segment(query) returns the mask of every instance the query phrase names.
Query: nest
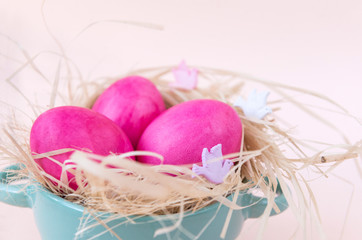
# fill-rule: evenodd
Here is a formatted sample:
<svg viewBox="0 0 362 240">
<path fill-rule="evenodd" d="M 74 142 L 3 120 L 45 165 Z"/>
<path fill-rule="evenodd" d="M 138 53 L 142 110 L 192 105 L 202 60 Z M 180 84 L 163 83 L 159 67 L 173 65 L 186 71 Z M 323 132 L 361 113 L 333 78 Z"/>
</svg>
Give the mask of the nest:
<svg viewBox="0 0 362 240">
<path fill-rule="evenodd" d="M 275 113 L 263 120 L 254 120 L 246 117 L 241 109 L 235 108 L 243 124 L 243 135 L 241 141 L 241 151 L 223 157 L 234 161 L 234 165 L 222 184 L 215 185 L 193 173 L 189 166 L 176 166 L 168 165 L 148 166 L 126 159 L 130 156 L 150 155 L 162 158 L 159 154 L 148 152 L 131 152 L 116 156 L 103 157 L 76 151 L 71 157 L 70 164 L 64 165 L 62 169 L 72 172 L 76 177 L 79 188 L 75 191 L 68 187 L 66 176 L 59 181 L 50 176 L 35 163 L 34 158 L 51 157 L 61 152 L 74 151 L 74 149 L 62 149 L 44 154 L 31 155 L 29 144 L 30 126 L 24 126 L 16 117 L 16 109 L 3 127 L 3 138 L 0 147 L 3 164 L 20 164 L 24 167 L 18 172 L 14 181 L 25 177 L 29 178 L 29 184 L 38 183 L 53 193 L 65 199 L 83 206 L 90 212 L 111 212 L 123 217 L 171 214 L 183 211 L 195 211 L 218 201 L 229 207 L 231 211 L 249 206 L 237 206 L 234 201 L 227 198 L 230 194 L 257 189 L 269 200 L 263 219 L 266 219 L 272 209 L 280 211 L 274 201 L 277 185 L 279 184 L 291 208 L 298 214 L 297 208 L 307 212 L 313 208 L 306 199 L 307 193 L 312 200 L 312 206 L 315 200 L 306 180 L 300 172 L 306 168 L 312 168 L 321 175 L 326 175 L 328 171 L 347 159 L 357 158 L 361 155 L 362 141 L 355 144 L 330 145 L 311 154 L 305 152 L 305 143 L 289 133 L 291 129 L 283 129 L 277 119 L 277 114 L 281 101 L 270 101 L 270 105 Z M 247 84 L 258 84 L 283 98 L 285 102 L 291 103 L 304 112 L 306 116 L 312 117 L 337 131 L 330 122 L 288 95 L 286 91 L 295 91 L 328 102 L 346 115 L 347 111 L 328 98 L 309 91 L 264 81 L 235 72 L 199 67 L 199 86 L 192 90 L 181 90 L 169 86 L 172 66 L 163 67 L 133 71 L 116 78 L 104 78 L 89 82 L 81 81 L 73 76 L 64 81 L 65 90 L 61 90 L 61 78 L 57 77 L 54 82 L 49 106 L 31 104 L 34 114 L 33 121 L 41 112 L 56 105 L 74 105 L 90 108 L 99 94 L 114 81 L 129 75 L 140 75 L 149 79 L 156 85 L 168 107 L 193 99 L 215 99 L 226 103 L 233 107 L 233 103 L 238 96 L 248 94 L 244 89 Z M 110 163 L 123 171 L 116 171 L 107 167 Z M 327 164 L 327 169 L 322 170 L 320 166 Z M 94 159 L 101 160 L 101 164 L 95 163 Z M 296 201 L 293 191 L 298 196 Z M 333 148 L 334 154 L 330 153 Z"/>
</svg>

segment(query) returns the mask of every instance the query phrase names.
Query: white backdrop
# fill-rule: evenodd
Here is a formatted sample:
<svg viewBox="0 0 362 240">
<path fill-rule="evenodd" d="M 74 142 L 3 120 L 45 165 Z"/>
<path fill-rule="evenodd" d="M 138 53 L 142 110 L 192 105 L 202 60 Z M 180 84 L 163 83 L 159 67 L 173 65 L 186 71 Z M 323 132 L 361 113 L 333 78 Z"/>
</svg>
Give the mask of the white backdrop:
<svg viewBox="0 0 362 240">
<path fill-rule="evenodd" d="M 20 67 L 18 60 L 25 61 L 18 47 L 3 35 L 9 36 L 32 56 L 47 50 L 60 51 L 49 30 L 64 47 L 67 54 L 77 65 L 85 78 L 90 79 L 100 76 L 116 76 L 134 68 L 164 65 L 176 65 L 182 59 L 193 65 L 213 67 L 249 73 L 264 79 L 280 82 L 321 92 L 344 106 L 353 114 L 362 117 L 361 103 L 362 99 L 362 2 L 357 0 L 341 0 L 299 1 L 277 0 L 273 1 L 217 0 L 188 0 L 178 1 L 156 0 L 152 1 L 140 0 L 128 1 L 124 0 L 86 1 L 46 1 L 43 9 L 46 24 L 43 22 L 41 8 L 42 1 L 11 0 L 0 0 L 0 87 L 0 100 L 7 102 L 26 110 L 29 106 L 17 95 L 12 93 L 4 80 Z M 353 161 L 348 161 L 336 169 L 328 179 L 319 179 L 311 183 L 318 202 L 327 239 L 361 239 L 362 206 L 361 179 L 357 172 Z M 33 221 L 31 210 L 12 207 L 0 203 L 0 239 L 12 240 L 19 239 L 40 239 Z M 270 218 L 264 239 L 290 239 L 299 226 L 290 210 L 278 216 Z M 51 91 L 49 87 L 35 84 L 38 75 L 25 71 L 15 76 L 12 80 L 22 89 L 32 93 L 32 89 L 44 89 L 44 96 Z M 47 77 L 53 80 L 58 63 L 52 55 L 43 53 L 36 61 L 37 65 L 49 70 Z M 362 138 L 361 127 L 356 128 L 356 124 L 345 124 L 337 117 L 333 122 L 338 125 L 350 136 L 352 142 Z M 240 239 L 254 239 L 259 226 L 258 221 L 250 220 L 244 226 Z M 340 141 L 328 132 L 320 132 L 313 123 L 308 123 L 302 128 L 310 131 L 311 136 L 322 136 L 330 142 Z M 162 31 L 117 23 L 113 20 L 123 20 L 152 23 L 163 27 Z M 77 35 L 90 24 L 101 20 L 110 20 L 94 25 L 80 35 Z M 303 123 L 303 119 L 294 119 L 296 126 Z M 303 234 L 298 232 L 294 238 L 302 240 Z M 318 235 L 314 234 L 312 239 L 318 239 Z M 349 183 L 340 179 L 344 177 Z M 34 96 L 39 99 L 43 96 Z"/>
</svg>

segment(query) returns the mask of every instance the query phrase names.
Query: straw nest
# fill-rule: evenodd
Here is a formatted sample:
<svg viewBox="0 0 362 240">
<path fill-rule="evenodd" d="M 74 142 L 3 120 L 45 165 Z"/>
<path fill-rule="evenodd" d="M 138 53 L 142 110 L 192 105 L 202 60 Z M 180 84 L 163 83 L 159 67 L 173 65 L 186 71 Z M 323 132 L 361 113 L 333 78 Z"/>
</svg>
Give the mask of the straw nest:
<svg viewBox="0 0 362 240">
<path fill-rule="evenodd" d="M 313 200 L 313 195 L 300 171 L 306 168 L 312 168 L 324 176 L 331 168 L 347 159 L 360 157 L 362 146 L 361 142 L 354 144 L 344 143 L 338 146 L 329 146 L 323 150 L 309 154 L 304 151 L 305 144 L 291 135 L 288 129 L 282 129 L 277 119 L 280 101 L 272 101 L 268 103 L 275 112 L 264 120 L 254 120 L 245 117 L 241 109 L 235 108 L 243 124 L 243 131 L 241 151 L 223 157 L 234 160 L 234 165 L 222 184 L 216 185 L 199 176 L 195 177 L 189 166 L 172 166 L 168 165 L 148 166 L 126 159 L 132 155 L 146 154 L 162 157 L 154 153 L 146 152 L 132 152 L 116 156 L 101 157 L 82 152 L 75 152 L 67 163 L 63 167 L 64 171 L 70 171 L 76 175 L 79 190 L 74 191 L 67 186 L 66 173 L 60 182 L 50 176 L 34 163 L 34 159 L 46 156 L 50 159 L 52 155 L 67 151 L 73 151 L 73 149 L 66 149 L 39 155 L 32 155 L 29 146 L 30 126 L 25 126 L 17 119 L 15 110 L 3 127 L 2 141 L 0 147 L 3 164 L 11 164 L 18 163 L 24 166 L 15 180 L 25 177 L 30 179 L 29 184 L 35 182 L 39 183 L 50 191 L 68 200 L 82 205 L 90 211 L 103 211 L 122 214 L 122 216 L 141 215 L 170 214 L 182 211 L 194 211 L 218 201 L 228 206 L 231 210 L 249 206 L 236 206 L 234 199 L 230 201 L 226 197 L 232 193 L 248 190 L 259 189 L 268 200 L 269 204 L 264 216 L 266 218 L 272 209 L 278 212 L 278 208 L 273 201 L 276 196 L 275 188 L 279 183 L 291 208 L 298 214 L 298 209 L 309 210 L 313 208 L 305 198 L 307 194 Z M 235 72 L 199 67 L 199 84 L 195 90 L 180 90 L 170 87 L 172 66 L 133 71 L 124 75 L 140 75 L 148 78 L 156 85 L 168 107 L 193 99 L 216 99 L 231 105 L 239 95 L 247 96 L 248 92 L 243 90 L 246 84 L 258 84 L 276 94 L 303 111 L 306 116 L 312 117 L 333 129 L 333 125 L 327 120 L 288 95 L 287 91 L 295 91 L 327 102 L 347 115 L 347 111 L 326 97 L 308 91 L 261 80 Z M 41 112 L 56 105 L 75 105 L 89 108 L 101 92 L 114 81 L 120 78 L 104 78 L 88 82 L 82 81 L 75 77 L 69 77 L 64 80 L 57 76 L 53 84 L 50 103 L 40 105 L 29 102 L 34 113 L 32 117 L 33 122 Z M 116 171 L 106 167 L 109 163 L 123 169 Z M 102 164 L 94 163 L 94 158 L 102 160 Z M 329 164 L 327 170 L 319 167 L 324 164 Z M 330 155 L 330 149 L 338 150 Z M 32 60 L 30 59 L 25 65 L 31 65 Z M 296 192 L 297 198 L 293 197 L 292 192 Z M 67 86 L 63 91 L 60 86 Z M 170 172 L 173 176 L 165 174 Z"/>
</svg>

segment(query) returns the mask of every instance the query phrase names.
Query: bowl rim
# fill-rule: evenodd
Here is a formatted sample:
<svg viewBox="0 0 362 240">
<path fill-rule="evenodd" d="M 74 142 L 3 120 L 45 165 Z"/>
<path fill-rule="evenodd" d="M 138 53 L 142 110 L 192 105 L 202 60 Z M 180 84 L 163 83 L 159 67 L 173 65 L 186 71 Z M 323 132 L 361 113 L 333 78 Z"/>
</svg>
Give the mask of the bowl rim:
<svg viewBox="0 0 362 240">
<path fill-rule="evenodd" d="M 54 201 L 63 206 L 83 214 L 87 208 L 77 203 L 72 202 L 61 197 L 51 192 L 40 184 L 41 183 L 36 182 L 28 186 L 26 191 L 31 195 L 32 201 L 36 200 L 35 199 L 37 194 L 41 194 L 47 198 Z M 122 214 L 103 211 L 94 210 L 93 214 L 101 219 L 105 219 L 113 215 L 117 215 L 121 216 L 118 219 L 125 219 L 130 218 L 134 221 L 139 223 L 157 219 L 158 220 L 166 220 L 179 219 L 180 213 L 169 214 L 165 215 L 136 215 L 122 216 Z M 215 213 L 216 215 L 222 206 L 228 207 L 220 202 L 216 201 L 208 205 L 193 212 L 191 211 L 184 211 L 184 218 L 197 215 L 214 210 L 216 208 L 218 208 Z M 228 193 L 227 199 L 231 201 L 235 193 L 236 192 Z M 247 194 L 247 190 L 239 191 L 238 198 L 244 194 Z M 241 211 L 239 210 L 233 210 L 236 211 Z"/>
</svg>

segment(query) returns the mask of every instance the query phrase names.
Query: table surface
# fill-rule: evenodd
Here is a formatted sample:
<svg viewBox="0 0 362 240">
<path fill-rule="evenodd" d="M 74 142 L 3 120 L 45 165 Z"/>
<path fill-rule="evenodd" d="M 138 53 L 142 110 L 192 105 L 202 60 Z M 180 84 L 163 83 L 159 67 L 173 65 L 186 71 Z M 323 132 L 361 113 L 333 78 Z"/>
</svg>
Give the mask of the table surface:
<svg viewBox="0 0 362 240">
<path fill-rule="evenodd" d="M 355 0 L 317 1 L 307 0 L 298 2 L 283 0 L 270 1 L 202 0 L 169 1 L 165 0 L 106 1 L 102 4 L 98 1 L 46 1 L 43 8 L 46 25 L 42 20 L 41 7 L 42 1 L 2 0 L 0 4 L 0 33 L 6 35 L 0 35 L 0 100 L 25 110 L 29 107 L 20 97 L 11 93 L 9 86 L 4 80 L 20 67 L 18 60 L 26 61 L 18 47 L 5 36 L 9 36 L 31 56 L 46 50 L 59 51 L 58 45 L 52 38 L 46 27 L 65 48 L 68 56 L 76 62 L 85 79 L 90 79 L 94 76 L 114 76 L 139 67 L 166 65 L 176 65 L 183 58 L 190 64 L 213 67 L 248 73 L 270 81 L 275 81 L 320 92 L 344 106 L 353 114 L 361 118 L 362 86 L 362 2 Z M 362 204 L 361 180 L 354 161 L 348 161 L 335 169 L 328 178 L 319 178 L 311 183 L 318 205 L 326 239 L 359 239 L 362 234 Z M 32 210 L 13 207 L 0 203 L 0 239 L 13 240 L 21 239 L 40 240 L 32 215 Z M 295 239 L 303 239 L 303 231 L 298 230 L 298 221 L 289 208 L 284 214 L 270 218 L 264 234 L 264 239 L 290 239 L 296 231 Z M 326 130 L 320 130 L 311 122 L 306 122 L 302 119 L 294 119 L 292 110 L 289 115 L 295 126 L 303 125 L 301 133 L 306 129 L 314 136 L 334 143 L 340 141 Z M 12 79 L 21 89 L 50 91 L 43 86 L 34 85 L 34 73 L 23 71 Z M 361 126 L 336 118 L 332 121 L 354 141 L 361 140 Z M 52 71 L 45 77 L 54 78 L 58 63 L 54 56 L 43 54 L 35 61 L 39 65 Z M 239 239 L 255 239 L 261 222 L 257 220 L 247 220 Z M 163 26 L 163 31 L 121 24 L 118 20 L 146 22 Z M 317 232 L 308 233 L 307 239 L 321 239 Z"/>
</svg>

